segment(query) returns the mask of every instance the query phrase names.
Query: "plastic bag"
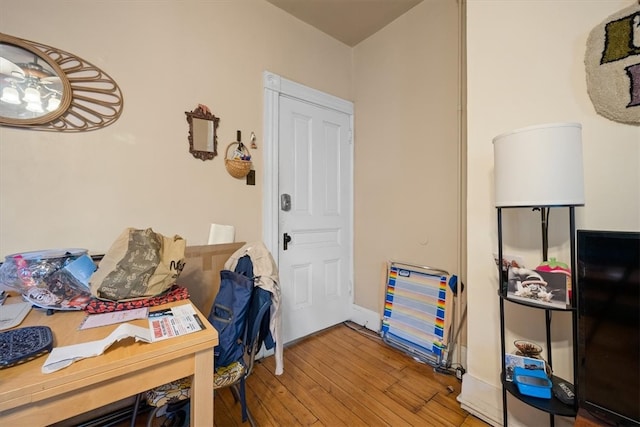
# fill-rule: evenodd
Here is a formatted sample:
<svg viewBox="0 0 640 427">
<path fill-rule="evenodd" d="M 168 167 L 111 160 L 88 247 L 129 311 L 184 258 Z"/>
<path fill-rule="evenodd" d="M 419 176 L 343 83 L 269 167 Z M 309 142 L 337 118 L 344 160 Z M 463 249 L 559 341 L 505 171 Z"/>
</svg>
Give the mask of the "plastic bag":
<svg viewBox="0 0 640 427">
<path fill-rule="evenodd" d="M 21 293 L 25 299 L 40 307 L 62 310 L 78 310 L 84 308 L 91 296 L 88 284 L 89 277 L 95 270 L 95 265 L 87 253 L 87 249 L 67 249 L 45 250 L 20 253 L 7 256 L 4 263 L 0 267 L 0 284 Z"/>
</svg>

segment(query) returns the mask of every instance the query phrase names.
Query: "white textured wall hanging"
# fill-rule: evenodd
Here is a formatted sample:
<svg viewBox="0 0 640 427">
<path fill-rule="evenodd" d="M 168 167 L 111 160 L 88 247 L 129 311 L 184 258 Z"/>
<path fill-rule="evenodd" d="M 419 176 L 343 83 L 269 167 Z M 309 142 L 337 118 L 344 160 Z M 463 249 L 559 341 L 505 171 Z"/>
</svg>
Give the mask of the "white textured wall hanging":
<svg viewBox="0 0 640 427">
<path fill-rule="evenodd" d="M 610 16 L 590 32 L 587 41 L 585 60 L 587 87 L 589 95 L 597 113 L 611 120 L 629 124 L 640 125 L 640 1 L 636 0 L 634 4 Z"/>
</svg>

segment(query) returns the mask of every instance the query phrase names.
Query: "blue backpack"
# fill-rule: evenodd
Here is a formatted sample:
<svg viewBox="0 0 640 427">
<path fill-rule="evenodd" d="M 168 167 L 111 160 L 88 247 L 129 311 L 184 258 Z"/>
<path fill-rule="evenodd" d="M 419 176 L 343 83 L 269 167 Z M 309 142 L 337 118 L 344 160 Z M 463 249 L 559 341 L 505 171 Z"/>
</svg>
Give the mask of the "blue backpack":
<svg viewBox="0 0 640 427">
<path fill-rule="evenodd" d="M 248 416 L 245 393 L 245 379 L 253 366 L 246 366 L 244 358 L 245 353 L 249 354 L 251 362 L 264 341 L 268 349 L 272 348 L 274 344 L 269 328 L 269 316 L 271 304 L 271 293 L 254 285 L 253 266 L 250 257 L 245 255 L 239 259 L 235 271 L 223 270 L 219 273 L 221 278 L 219 290 L 208 318 L 209 322 L 215 327 L 219 335 L 219 343 L 214 349 L 214 369 L 227 366 L 234 362 L 238 361 L 244 365 L 247 370 L 240 382 L 238 391 L 242 407 L 242 418 L 243 422 L 247 420 Z"/>
<path fill-rule="evenodd" d="M 241 361 L 244 353 L 244 337 L 246 317 L 254 287 L 253 279 L 244 275 L 228 270 L 221 270 L 220 275 L 220 287 L 208 318 L 209 322 L 215 327 L 219 335 L 219 343 L 214 349 L 214 369 L 227 366 L 236 361 Z"/>
</svg>

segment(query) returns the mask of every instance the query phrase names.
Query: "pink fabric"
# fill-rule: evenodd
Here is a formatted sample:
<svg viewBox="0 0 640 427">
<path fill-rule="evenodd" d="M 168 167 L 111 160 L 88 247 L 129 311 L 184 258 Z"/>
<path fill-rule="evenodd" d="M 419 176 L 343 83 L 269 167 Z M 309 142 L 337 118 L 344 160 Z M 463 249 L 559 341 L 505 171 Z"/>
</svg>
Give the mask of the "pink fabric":
<svg viewBox="0 0 640 427">
<path fill-rule="evenodd" d="M 150 307 L 164 304 L 189 298 L 189 294 L 187 289 L 174 284 L 168 291 L 161 295 L 149 298 L 123 301 L 112 301 L 95 298 L 91 298 L 84 310 L 90 314 L 94 314 L 134 309 L 144 307 Z"/>
</svg>

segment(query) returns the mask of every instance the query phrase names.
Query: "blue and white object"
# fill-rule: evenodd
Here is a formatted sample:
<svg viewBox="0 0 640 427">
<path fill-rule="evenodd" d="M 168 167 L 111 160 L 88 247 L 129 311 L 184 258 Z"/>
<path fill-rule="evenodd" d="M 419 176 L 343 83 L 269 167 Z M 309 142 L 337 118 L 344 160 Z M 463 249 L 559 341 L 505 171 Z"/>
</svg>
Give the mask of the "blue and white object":
<svg viewBox="0 0 640 427">
<path fill-rule="evenodd" d="M 516 384 L 520 393 L 524 395 L 546 399 L 550 399 L 552 394 L 552 382 L 547 376 L 545 370 L 533 369 L 528 369 L 520 367 L 515 367 L 514 371 L 513 380 L 514 384 Z"/>
</svg>

